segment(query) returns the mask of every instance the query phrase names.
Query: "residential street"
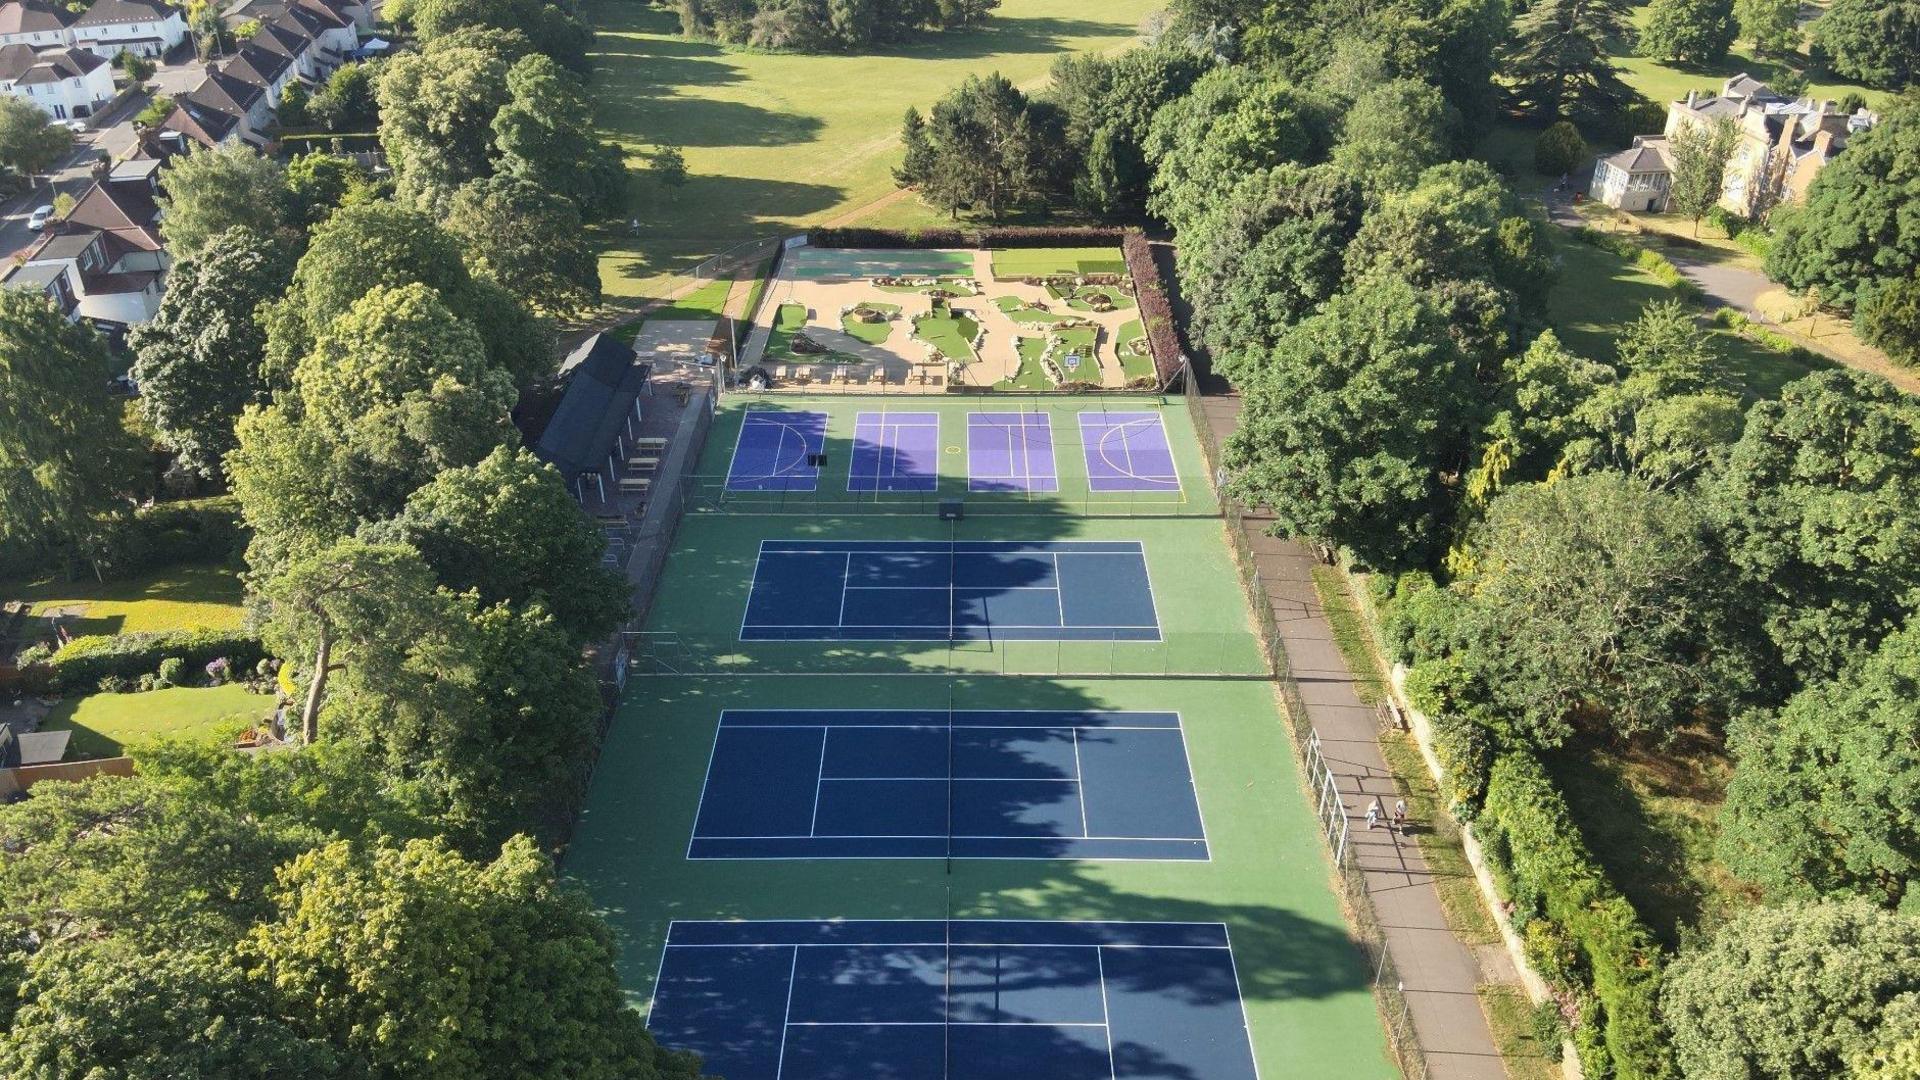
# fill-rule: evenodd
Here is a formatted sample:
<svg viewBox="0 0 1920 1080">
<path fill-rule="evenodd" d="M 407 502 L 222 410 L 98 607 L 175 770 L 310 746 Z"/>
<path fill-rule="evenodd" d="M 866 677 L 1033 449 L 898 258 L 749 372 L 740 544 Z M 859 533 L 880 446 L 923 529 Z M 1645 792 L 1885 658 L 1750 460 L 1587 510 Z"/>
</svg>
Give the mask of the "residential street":
<svg viewBox="0 0 1920 1080">
<path fill-rule="evenodd" d="M 122 156 L 133 140 L 132 118 L 145 108 L 150 96 L 141 92 L 96 118 L 99 127 L 75 138 L 73 149 L 54 172 L 51 185 L 42 176 L 40 186 L 0 208 L 0 255 L 14 256 L 32 243 L 36 235 L 27 228 L 27 219 L 35 208 L 51 204 L 57 193 L 66 193 L 78 198 L 92 180 L 91 165 L 103 151 Z"/>
</svg>

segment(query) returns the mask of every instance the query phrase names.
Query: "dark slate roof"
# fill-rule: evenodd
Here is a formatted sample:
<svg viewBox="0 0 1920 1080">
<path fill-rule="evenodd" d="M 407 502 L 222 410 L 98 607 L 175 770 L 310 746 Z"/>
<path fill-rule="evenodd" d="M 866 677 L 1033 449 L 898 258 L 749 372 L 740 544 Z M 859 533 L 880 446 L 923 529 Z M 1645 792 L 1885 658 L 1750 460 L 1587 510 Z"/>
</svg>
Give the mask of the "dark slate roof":
<svg viewBox="0 0 1920 1080">
<path fill-rule="evenodd" d="M 12 0 L 0 5 L 0 34 L 11 34 L 56 31 L 64 28 L 73 23 L 77 15 L 62 5 L 49 4 L 43 0 Z"/>
<path fill-rule="evenodd" d="M 66 48 L 51 48 L 37 53 L 26 44 L 0 46 L 0 81 L 12 81 L 19 85 L 34 85 L 60 82 L 64 79 L 82 77 L 108 62 L 85 50 Z"/>
<path fill-rule="evenodd" d="M 179 13 L 179 9 L 174 8 L 158 0 L 98 0 L 75 21 L 74 25 L 79 27 L 127 24 L 131 23 L 164 21 L 171 16 Z"/>
<path fill-rule="evenodd" d="M 638 363 L 632 348 L 604 334 L 595 334 L 572 353 L 561 366 L 565 387 L 557 408 L 533 448 L 536 455 L 571 477 L 603 468 L 617 436 L 651 374 L 651 366 Z"/>
</svg>

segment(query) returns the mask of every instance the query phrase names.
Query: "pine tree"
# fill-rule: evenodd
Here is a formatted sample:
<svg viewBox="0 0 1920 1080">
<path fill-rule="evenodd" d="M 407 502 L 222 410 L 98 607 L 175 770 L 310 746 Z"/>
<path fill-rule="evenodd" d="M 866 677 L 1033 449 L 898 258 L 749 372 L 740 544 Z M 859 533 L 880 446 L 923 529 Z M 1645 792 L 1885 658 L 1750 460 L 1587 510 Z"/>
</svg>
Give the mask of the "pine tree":
<svg viewBox="0 0 1920 1080">
<path fill-rule="evenodd" d="M 1509 78 L 1508 103 L 1540 118 L 1610 119 L 1634 94 L 1621 79 L 1609 55 L 1608 41 L 1628 34 L 1628 5 L 1625 0 L 1540 0 L 1516 18 L 1503 63 Z"/>
</svg>

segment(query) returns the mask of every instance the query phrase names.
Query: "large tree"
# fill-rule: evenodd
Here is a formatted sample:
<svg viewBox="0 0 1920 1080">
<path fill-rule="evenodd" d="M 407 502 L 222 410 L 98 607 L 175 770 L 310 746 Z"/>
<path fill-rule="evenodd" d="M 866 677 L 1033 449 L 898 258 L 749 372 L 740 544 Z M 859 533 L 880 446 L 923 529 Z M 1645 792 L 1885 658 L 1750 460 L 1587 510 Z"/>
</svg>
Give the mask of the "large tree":
<svg viewBox="0 0 1920 1080">
<path fill-rule="evenodd" d="M 1470 539 L 1472 569 L 1461 581 L 1471 600 L 1465 618 L 1495 713 L 1514 736 L 1536 744 L 1556 745 L 1584 718 L 1627 735 L 1668 732 L 1699 710 L 1720 708 L 1739 691 L 1737 656 L 1729 655 L 1726 614 L 1705 521 L 1692 502 L 1616 473 L 1593 473 L 1546 484 L 1516 485 L 1492 501 Z"/>
<path fill-rule="evenodd" d="M 620 151 L 596 137 L 590 102 L 577 76 L 560 68 L 549 58 L 537 55 L 523 58 L 510 68 L 505 79 L 508 98 L 491 121 L 499 174 L 517 177 L 573 200 L 584 218 L 596 218 L 615 211 L 625 193 L 626 174 Z"/>
<path fill-rule="evenodd" d="M 166 291 L 153 319 L 132 329 L 127 340 L 137 359 L 132 373 L 141 388 L 138 408 L 164 444 L 177 454 L 182 464 L 210 478 L 221 474 L 221 460 L 236 444 L 234 425 L 246 404 L 265 404 L 267 386 L 261 372 L 266 336 L 256 317 L 261 307 L 285 292 L 294 264 L 283 242 L 238 225 L 208 241 L 196 254 L 176 261 L 169 274 Z"/>
<path fill-rule="evenodd" d="M 459 242 L 425 214 L 390 201 L 371 201 L 345 206 L 314 229 L 307 249 L 298 262 L 288 294 L 264 315 L 268 331 L 266 373 L 275 386 L 284 386 L 300 358 L 311 350 L 316 336 L 376 286 L 397 287 L 417 283 L 430 287 L 451 310 L 477 329 L 489 364 L 509 373 L 522 386 L 551 371 L 554 362 L 548 332 L 509 291 L 489 281 L 475 281 L 464 265 Z"/>
<path fill-rule="evenodd" d="M 1799 0 L 1735 0 L 1734 13 L 1739 35 L 1752 42 L 1757 55 L 1781 56 L 1797 51 L 1803 37 L 1798 22 Z"/>
<path fill-rule="evenodd" d="M 443 44 L 386 60 L 374 84 L 380 117 L 379 136 L 401 195 L 438 207 L 461 185 L 493 173 L 493 120 L 510 98 L 506 76 L 512 61 L 495 48 L 456 37 Z"/>
<path fill-rule="evenodd" d="M 1895 903 L 1910 892 L 1920 865 L 1920 727 L 1920 624 L 1891 634 L 1840 677 L 1814 683 L 1799 693 L 1778 713 L 1747 716 L 1732 728 L 1730 745 L 1738 763 L 1721 817 L 1720 850 L 1732 870 L 1780 895 L 1809 896 L 1860 893 L 1881 902 Z"/>
<path fill-rule="evenodd" d="M 1128 50 L 1112 57 L 1091 54 L 1059 56 L 1053 64 L 1045 100 L 1061 110 L 1063 138 L 1078 162 L 1071 170 L 1074 202 L 1084 209 L 1103 216 L 1137 214 L 1144 210 L 1150 176 L 1144 144 L 1155 112 L 1168 102 L 1186 93 L 1207 67 L 1207 59 L 1189 50 L 1164 47 Z"/>
<path fill-rule="evenodd" d="M 1674 209 L 1692 219 L 1694 236 L 1698 235 L 1699 223 L 1720 201 L 1724 188 L 1726 167 L 1738 145 L 1739 131 L 1731 119 L 1723 117 L 1707 123 L 1688 123 L 1675 131 L 1670 141 L 1671 155 L 1673 160 L 1671 198 Z"/>
<path fill-rule="evenodd" d="M 0 288 L 0 541 L 40 555 L 76 560 L 97 557 L 108 538 L 108 517 L 133 490 L 135 465 L 130 444 L 121 425 L 118 404 L 106 393 L 110 367 L 104 343 L 89 326 L 68 321 L 42 294 L 24 289 Z"/>
<path fill-rule="evenodd" d="M 1920 67 L 1920 0 L 1835 0 L 1814 25 L 1814 41 L 1830 56 L 1833 68 L 1839 74 L 1871 84 L 1897 90 L 1910 85 Z"/>
<path fill-rule="evenodd" d="M 1629 36 L 1627 0 L 1538 0 L 1516 17 L 1502 63 L 1510 105 L 1543 119 L 1579 119 L 1609 123 L 1632 96 L 1612 60 L 1612 43 Z"/>
<path fill-rule="evenodd" d="M 1734 0 L 1653 0 L 1647 22 L 1639 34 L 1638 44 L 1640 53 L 1671 61 L 1695 64 L 1713 64 L 1722 60 L 1733 42 L 1738 29 L 1734 16 Z"/>
<path fill-rule="evenodd" d="M 597 639 L 611 631 L 627 612 L 627 584 L 623 576 L 599 565 L 605 537 L 579 510 L 557 473 L 524 450 L 501 447 L 477 465 L 448 470 L 414 493 L 394 525 L 398 534 L 422 553 L 444 586 L 455 591 L 475 590 L 482 604 L 505 602 L 520 606 L 539 601 L 554 613 L 560 624 L 579 642 Z"/>
<path fill-rule="evenodd" d="M 513 176 L 498 176 L 467 183 L 453 197 L 445 223 L 447 230 L 461 241 L 467 265 L 474 275 L 513 291 L 542 312 L 559 315 L 583 313 L 596 305 L 601 297 L 597 250 L 574 203 L 544 186 Z"/>
<path fill-rule="evenodd" d="M 1831 676 L 1908 618 L 1920 602 L 1920 404 L 1873 375 L 1828 370 L 1787 385 L 1779 400 L 1759 402 L 1749 411 L 1745 430 L 1725 466 L 1708 487 L 1709 503 L 1731 560 L 1753 590 L 1767 632 L 1788 668 L 1805 680 Z"/>
<path fill-rule="evenodd" d="M 904 135 L 908 142 L 908 160 L 895 174 L 901 185 L 917 187 L 925 199 L 956 217 L 961 209 L 980 210 L 996 221 L 1004 212 L 1038 197 L 1046 186 L 1046 142 L 1028 97 L 998 73 L 985 77 L 972 76 L 936 103 L 923 130 L 916 131 L 911 114 Z"/>
<path fill-rule="evenodd" d="M 0 164 L 29 176 L 48 170 L 66 154 L 72 145 L 72 135 L 65 127 L 54 124 L 50 115 L 36 104 L 24 97 L 9 94 L 0 97 Z"/>
<path fill-rule="evenodd" d="M 1751 908 L 1729 921 L 1706 942 L 1683 953 L 1667 972 L 1661 1002 L 1684 1080 L 1821 1080 L 1848 1075 L 1845 1066 L 1912 1034 L 1888 1026 L 1897 1014 L 1891 1004 L 1920 990 L 1920 919 L 1884 912 L 1858 900 Z"/>
<path fill-rule="evenodd" d="M 199 150 L 171 158 L 160 176 L 163 193 L 158 201 L 162 212 L 161 229 L 170 255 L 177 260 L 191 257 L 229 228 L 242 227 L 267 235 L 279 227 L 288 192 L 284 167 L 275 159 L 264 155 L 238 140 L 209 150 Z"/>
<path fill-rule="evenodd" d="M 408 0 L 403 10 L 421 42 L 431 42 L 468 29 L 509 31 L 523 34 L 534 49 L 583 74 L 591 70 L 586 54 L 592 43 L 592 31 L 570 3 L 553 3 L 546 0 Z"/>
<path fill-rule="evenodd" d="M 1156 114 L 1144 148 L 1154 170 L 1148 209 L 1181 232 L 1210 209 L 1222 203 L 1233 187 L 1255 172 L 1288 163 L 1310 161 L 1320 156 L 1330 142 L 1330 121 L 1296 89 L 1270 75 L 1243 67 L 1220 67 L 1196 82 L 1192 92 L 1169 103 Z"/>
<path fill-rule="evenodd" d="M 1267 355 L 1241 364 L 1244 413 L 1224 452 L 1233 495 L 1249 504 L 1270 507 L 1280 531 L 1350 548 L 1369 564 L 1390 567 L 1420 562 L 1433 539 L 1444 505 L 1440 473 L 1459 464 L 1475 408 L 1473 366 L 1449 336 L 1445 318 L 1432 296 L 1396 278 L 1379 278 L 1330 300 L 1320 313 L 1290 328 Z"/>
<path fill-rule="evenodd" d="M 1810 187 L 1805 204 L 1778 215 L 1776 240 L 1765 261 L 1768 275 L 1796 289 L 1817 288 L 1822 301 L 1850 305 L 1875 282 L 1911 278 L 1920 268 L 1920 221 L 1911 209 L 1920 203 L 1920 101 L 1909 97 L 1887 105 L 1877 126 L 1852 138 L 1846 151 L 1820 172 Z"/>
<path fill-rule="evenodd" d="M 1332 154 L 1332 162 L 1372 190 L 1394 190 L 1412 187 L 1423 171 L 1448 159 L 1452 133 L 1458 126 L 1458 115 L 1434 86 L 1414 80 L 1394 80 L 1362 92 L 1345 110 L 1339 137 Z"/>
<path fill-rule="evenodd" d="M 588 1080 L 692 1079 L 697 1072 L 690 1057 L 658 1051 L 622 991 L 613 967 L 613 942 L 580 895 L 556 883 L 551 865 L 524 837 L 505 844 L 492 862 L 472 862 L 438 844 L 422 841 L 365 851 L 337 842 L 299 856 L 283 869 L 273 897 L 282 917 L 255 927 L 244 954 L 282 997 L 300 1006 L 289 1019 L 294 1030 L 338 1047 L 364 1075 L 439 1080 L 564 1076 Z"/>
</svg>

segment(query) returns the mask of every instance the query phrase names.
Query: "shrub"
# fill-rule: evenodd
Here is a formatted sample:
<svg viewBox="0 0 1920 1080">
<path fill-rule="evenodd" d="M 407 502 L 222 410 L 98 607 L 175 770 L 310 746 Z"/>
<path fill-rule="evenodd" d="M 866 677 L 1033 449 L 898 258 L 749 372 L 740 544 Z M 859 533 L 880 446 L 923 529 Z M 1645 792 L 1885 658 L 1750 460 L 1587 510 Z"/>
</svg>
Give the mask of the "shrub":
<svg viewBox="0 0 1920 1080">
<path fill-rule="evenodd" d="M 165 658 L 178 658 L 185 664 L 200 666 L 222 655 L 243 666 L 254 666 L 265 654 L 260 640 L 240 631 L 191 630 L 157 633 L 85 636 L 73 640 L 55 654 L 49 664 L 51 687 L 62 692 L 95 684 L 110 675 L 128 681 L 141 674 L 153 672 Z"/>
<path fill-rule="evenodd" d="M 1646 927 L 1593 860 L 1559 791 L 1533 754 L 1516 752 L 1503 755 L 1491 768 L 1482 814 L 1475 827 L 1504 870 L 1503 881 L 1523 917 L 1551 922 L 1572 944 L 1574 956 L 1559 974 L 1562 989 L 1592 1000 L 1591 1021 L 1576 1028 L 1575 1039 L 1587 1076 L 1614 1076 L 1620 1080 L 1664 1080 L 1674 1074 L 1656 1004 L 1661 972 L 1661 956 Z"/>
<path fill-rule="evenodd" d="M 1495 758 L 1496 743 L 1491 732 L 1484 726 L 1457 712 L 1448 711 L 1431 716 L 1433 751 L 1441 766 L 1450 816 L 1459 821 L 1472 821 L 1481 813 L 1490 770 Z"/>
<path fill-rule="evenodd" d="M 1135 297 L 1161 387 L 1165 387 L 1180 374 L 1183 366 L 1183 354 L 1168 293 L 1145 235 L 1136 228 L 1125 231 L 1121 245 L 1126 264 L 1135 286 Z"/>
<path fill-rule="evenodd" d="M 1535 170 L 1544 175 L 1563 175 L 1571 172 L 1581 164 L 1587 153 L 1585 141 L 1573 123 L 1562 119 L 1546 128 L 1535 144 Z"/>
<path fill-rule="evenodd" d="M 134 691 L 141 693 L 145 693 L 168 686 L 152 673 L 147 673 L 139 676 L 134 685 Z"/>
<path fill-rule="evenodd" d="M 135 683 L 127 677 L 120 675 L 107 675 L 99 678 L 94 684 L 97 690 L 102 693 L 125 693 L 130 692 L 134 689 Z"/>
<path fill-rule="evenodd" d="M 158 684 L 163 687 L 172 687 L 184 685 L 186 673 L 186 663 L 181 657 L 168 657 L 160 661 L 156 673 Z"/>
</svg>

